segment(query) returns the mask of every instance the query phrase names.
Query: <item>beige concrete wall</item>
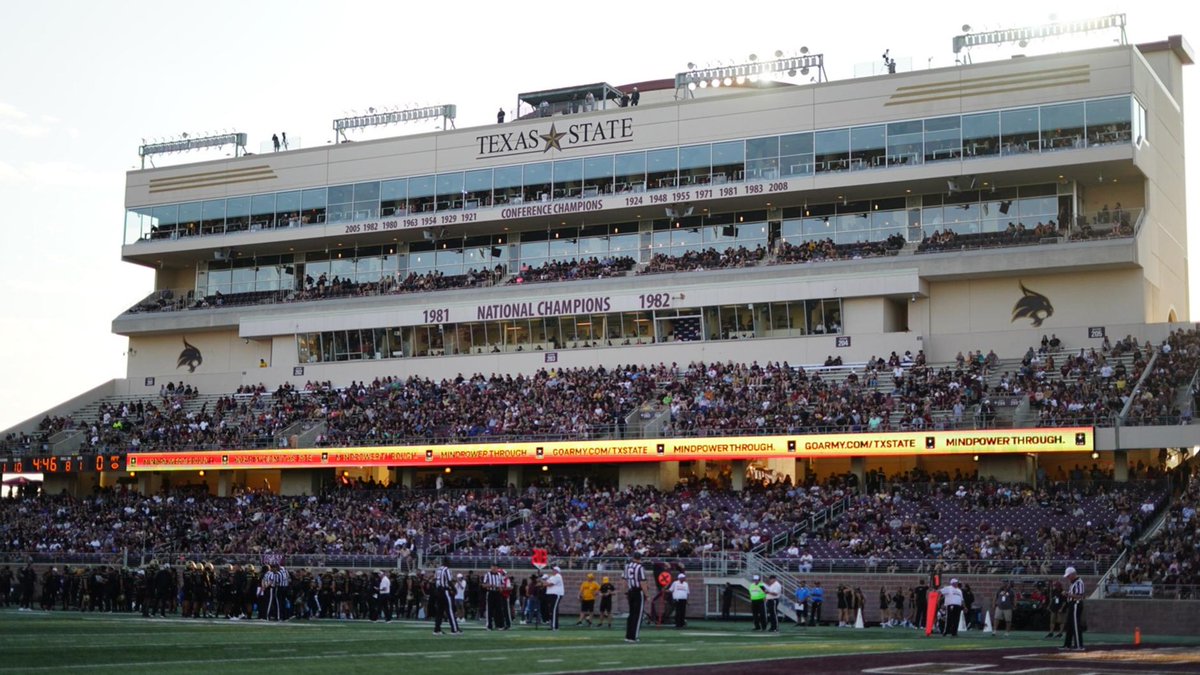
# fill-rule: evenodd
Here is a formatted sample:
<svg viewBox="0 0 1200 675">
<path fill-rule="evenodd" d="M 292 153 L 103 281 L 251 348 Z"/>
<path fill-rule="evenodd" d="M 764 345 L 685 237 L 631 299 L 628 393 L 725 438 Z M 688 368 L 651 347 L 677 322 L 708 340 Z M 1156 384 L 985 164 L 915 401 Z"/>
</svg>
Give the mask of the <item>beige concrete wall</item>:
<svg viewBox="0 0 1200 675">
<path fill-rule="evenodd" d="M 1137 147 L 1134 164 L 1147 176 L 1146 201 L 1149 216 L 1139 236 L 1139 260 L 1145 269 L 1146 321 L 1166 321 L 1171 310 L 1175 310 L 1177 320 L 1186 321 L 1189 316 L 1188 300 L 1186 182 L 1184 154 L 1185 138 L 1182 114 L 1183 100 L 1164 87 L 1160 75 L 1179 74 L 1178 58 L 1171 52 L 1159 52 L 1154 55 L 1156 69 L 1134 52 L 1133 87 L 1135 95 L 1147 110 L 1146 138 Z M 1180 79 L 1168 79 L 1169 86 L 1179 88 Z"/>
<path fill-rule="evenodd" d="M 183 382 L 200 388 L 203 393 L 230 392 L 241 384 L 259 382 L 267 369 L 259 368 L 260 359 L 272 363 L 272 341 L 243 339 L 234 331 L 191 332 L 173 335 L 136 336 L 130 339 L 131 354 L 128 358 L 128 386 L 131 393 L 157 394 L 160 386 L 168 381 Z M 178 363 L 185 346 L 185 341 L 200 351 L 203 360 L 192 373 L 187 366 Z M 155 384 L 148 386 L 144 385 L 145 377 L 155 377 Z M 294 346 L 291 362 L 296 360 Z"/>
<path fill-rule="evenodd" d="M 519 163 L 525 158 L 493 155 L 480 159 L 480 136 L 495 133 L 545 133 L 553 123 L 560 132 L 574 123 L 631 119 L 632 138 L 620 148 L 631 150 L 745 137 L 749 131 L 768 134 L 994 109 L 1129 93 L 1132 47 L 1117 47 L 1019 60 L 993 62 L 796 87 L 786 87 L 568 116 L 562 116 L 377 140 L 131 172 L 127 176 L 126 203 L 132 205 L 159 204 L 422 174 L 434 167 L 443 172 Z M 270 175 L 260 180 L 150 192 L 150 180 L 246 168 L 267 167 Z M 951 112 L 944 98 L 946 90 L 963 95 Z M 612 152 L 611 145 L 596 152 Z"/>
</svg>

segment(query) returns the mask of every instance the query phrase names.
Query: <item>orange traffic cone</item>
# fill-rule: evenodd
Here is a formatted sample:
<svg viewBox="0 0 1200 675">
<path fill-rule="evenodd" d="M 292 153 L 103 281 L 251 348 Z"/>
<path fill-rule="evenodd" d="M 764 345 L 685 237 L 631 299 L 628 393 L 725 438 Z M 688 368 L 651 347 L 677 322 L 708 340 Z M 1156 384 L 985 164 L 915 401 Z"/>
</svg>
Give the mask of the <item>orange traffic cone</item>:
<svg viewBox="0 0 1200 675">
<path fill-rule="evenodd" d="M 1140 627 L 1135 627 L 1134 634 L 1134 645 L 1137 646 L 1141 644 L 1141 636 Z"/>
</svg>

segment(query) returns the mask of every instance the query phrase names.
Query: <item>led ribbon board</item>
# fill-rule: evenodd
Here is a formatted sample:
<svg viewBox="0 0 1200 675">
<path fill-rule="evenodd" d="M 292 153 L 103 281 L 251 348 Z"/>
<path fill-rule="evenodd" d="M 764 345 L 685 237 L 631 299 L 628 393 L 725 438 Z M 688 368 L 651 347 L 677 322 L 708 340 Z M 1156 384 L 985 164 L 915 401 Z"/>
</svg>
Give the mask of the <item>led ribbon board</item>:
<svg viewBox="0 0 1200 675">
<path fill-rule="evenodd" d="M 631 441 L 579 441 L 498 443 L 265 450 L 216 450 L 128 454 L 127 471 L 193 471 L 203 469 L 287 469 L 349 467 L 355 466 L 434 467 L 504 464 L 550 464 L 801 458 L 861 456 L 956 455 L 1027 453 L 1092 452 L 1094 445 L 1093 427 L 1066 428 L 945 431 L 651 439 Z"/>
</svg>

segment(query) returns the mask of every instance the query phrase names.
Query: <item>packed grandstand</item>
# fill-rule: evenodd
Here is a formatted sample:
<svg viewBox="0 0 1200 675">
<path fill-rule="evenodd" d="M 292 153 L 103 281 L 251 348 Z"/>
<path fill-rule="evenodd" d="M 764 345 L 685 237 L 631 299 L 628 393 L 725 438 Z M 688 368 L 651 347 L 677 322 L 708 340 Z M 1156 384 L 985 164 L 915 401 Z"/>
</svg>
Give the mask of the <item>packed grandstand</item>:
<svg viewBox="0 0 1200 675">
<path fill-rule="evenodd" d="M 112 323 L 129 341 L 127 373 L 4 432 L 0 452 L 6 473 L 41 473 L 41 481 L 15 477 L 0 520 L 0 602 L 31 608 L 239 618 L 263 613 L 254 590 L 281 566 L 293 574 L 287 603 L 295 618 L 379 618 L 378 587 L 391 579 L 389 615 L 425 616 L 437 560 L 465 573 L 467 615 L 480 609 L 479 573 L 497 563 L 509 571 L 512 611 L 546 589 L 523 572 L 547 555 L 571 574 L 618 575 L 630 555 L 697 580 L 695 612 L 716 615 L 723 596 L 758 572 L 779 574 L 791 595 L 802 580 L 851 587 L 881 578 L 916 613 L 924 584 L 949 572 L 989 595 L 1003 578 L 1029 584 L 1025 598 L 1047 603 L 1051 579 L 1073 566 L 1103 597 L 1195 598 L 1198 588 L 1195 406 L 1200 402 L 1200 329 L 1189 323 L 1185 248 L 1186 202 L 1178 187 L 1183 161 L 1146 138 L 1183 136 L 1177 79 L 1155 74 L 1192 62 L 1186 43 L 1171 41 L 812 84 L 691 89 L 669 80 L 539 91 L 508 124 L 305 149 L 129 172 L 123 259 L 156 269 L 155 287 Z M 916 617 L 871 611 L 871 621 L 917 624 Z"/>
</svg>

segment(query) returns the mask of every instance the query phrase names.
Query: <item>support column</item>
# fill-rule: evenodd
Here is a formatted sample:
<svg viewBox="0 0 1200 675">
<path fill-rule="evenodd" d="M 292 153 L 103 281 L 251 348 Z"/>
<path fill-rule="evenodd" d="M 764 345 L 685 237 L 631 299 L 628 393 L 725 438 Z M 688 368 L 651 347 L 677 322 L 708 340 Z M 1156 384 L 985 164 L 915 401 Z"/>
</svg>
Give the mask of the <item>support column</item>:
<svg viewBox="0 0 1200 675">
<path fill-rule="evenodd" d="M 851 457 L 851 473 L 856 476 L 860 493 L 866 491 L 865 470 L 865 457 Z"/>
<path fill-rule="evenodd" d="M 736 460 L 731 462 L 731 489 L 736 492 L 740 492 L 744 490 L 745 486 L 745 479 L 748 462 L 743 460 Z"/>
<path fill-rule="evenodd" d="M 786 476 L 790 478 L 792 485 L 796 485 L 799 473 L 797 465 L 797 460 L 793 458 L 781 458 L 779 459 L 771 459 L 767 460 L 767 468 L 781 476 Z"/>
<path fill-rule="evenodd" d="M 414 469 L 410 467 L 411 468 L 404 468 L 400 470 L 400 481 L 403 487 L 412 489 L 414 482 L 415 473 Z"/>
<path fill-rule="evenodd" d="M 980 480 L 995 480 L 1005 482 L 1014 482 L 1029 483 L 1033 482 L 1034 476 L 1031 467 L 1024 454 L 981 454 L 978 463 L 978 474 Z"/>
<path fill-rule="evenodd" d="M 231 497 L 233 481 L 233 472 L 229 471 L 219 471 L 217 474 L 217 497 Z"/>
<path fill-rule="evenodd" d="M 1124 450 L 1117 450 L 1112 453 L 1114 468 L 1113 473 L 1114 481 L 1119 482 L 1127 482 L 1129 479 L 1129 467 L 1128 452 Z"/>
<path fill-rule="evenodd" d="M 88 474 L 68 475 L 64 475 L 44 474 L 43 484 L 41 485 L 42 494 L 46 496 L 56 496 L 65 492 L 69 495 L 76 498 L 80 496 L 82 477 Z"/>
<path fill-rule="evenodd" d="M 147 473 L 137 473 L 138 485 L 138 492 L 144 496 L 151 496 L 158 493 L 164 483 L 161 474 Z"/>
<path fill-rule="evenodd" d="M 509 486 L 515 487 L 517 490 L 521 490 L 525 487 L 523 477 L 524 469 L 523 465 L 509 465 L 507 471 L 506 487 Z"/>
</svg>

